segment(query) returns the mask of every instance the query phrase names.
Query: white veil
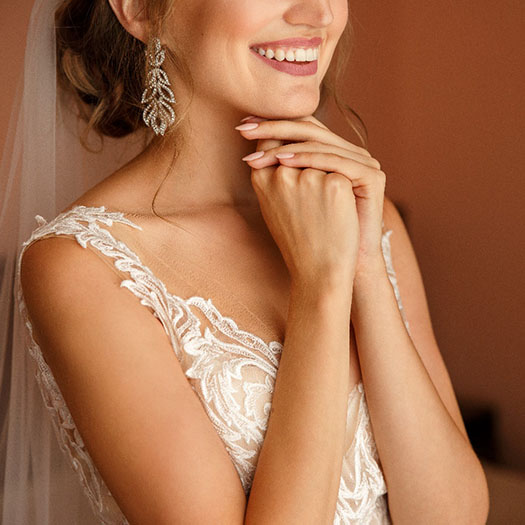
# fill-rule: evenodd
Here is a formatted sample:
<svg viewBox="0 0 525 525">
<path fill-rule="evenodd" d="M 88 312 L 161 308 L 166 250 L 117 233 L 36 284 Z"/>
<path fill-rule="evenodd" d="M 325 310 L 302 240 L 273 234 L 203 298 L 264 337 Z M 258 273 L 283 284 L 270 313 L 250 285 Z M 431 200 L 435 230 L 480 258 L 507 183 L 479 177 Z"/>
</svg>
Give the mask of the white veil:
<svg viewBox="0 0 525 525">
<path fill-rule="evenodd" d="M 35 0 L 29 23 L 23 71 L 19 79 L 0 166 L 0 442 L 1 522 L 8 525 L 96 524 L 93 512 L 76 474 L 59 446 L 34 375 L 35 365 L 25 346 L 25 329 L 20 318 L 16 296 L 15 269 L 20 246 L 37 226 L 35 214 L 50 220 L 87 190 L 136 155 L 146 144 L 147 135 L 141 131 L 121 139 L 104 138 L 103 149 L 96 136 L 90 138 L 90 145 L 102 151 L 90 154 L 81 144 L 79 138 L 83 124 L 77 117 L 72 98 L 58 88 L 56 78 L 56 57 L 54 12 L 62 0 Z"/>
</svg>

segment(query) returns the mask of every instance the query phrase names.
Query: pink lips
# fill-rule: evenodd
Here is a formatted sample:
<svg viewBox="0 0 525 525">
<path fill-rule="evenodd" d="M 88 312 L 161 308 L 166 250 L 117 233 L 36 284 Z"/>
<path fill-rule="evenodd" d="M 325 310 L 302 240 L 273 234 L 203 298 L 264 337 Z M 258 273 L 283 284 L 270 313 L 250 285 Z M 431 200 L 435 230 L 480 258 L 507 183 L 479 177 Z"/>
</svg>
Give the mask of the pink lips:
<svg viewBox="0 0 525 525">
<path fill-rule="evenodd" d="M 322 38 L 318 37 L 315 37 L 310 39 L 302 38 L 292 38 L 270 42 L 266 42 L 255 44 L 249 47 L 262 47 L 277 46 L 298 47 L 302 47 L 306 48 L 310 47 L 314 47 L 322 43 Z"/>
</svg>

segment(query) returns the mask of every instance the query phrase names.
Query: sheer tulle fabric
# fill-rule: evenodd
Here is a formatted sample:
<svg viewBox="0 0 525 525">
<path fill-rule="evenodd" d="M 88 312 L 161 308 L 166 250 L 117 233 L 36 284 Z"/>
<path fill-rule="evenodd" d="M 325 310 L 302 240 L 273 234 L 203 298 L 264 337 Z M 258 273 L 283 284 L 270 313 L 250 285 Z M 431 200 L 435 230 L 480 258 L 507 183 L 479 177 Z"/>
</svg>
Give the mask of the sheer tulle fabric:
<svg viewBox="0 0 525 525">
<path fill-rule="evenodd" d="M 144 145 L 145 136 L 139 134 L 121 140 L 107 139 L 100 153 L 88 153 L 81 145 L 78 138 L 81 125 L 77 122 L 76 111 L 69 97 L 58 90 L 56 81 L 54 13 L 61 0 L 36 0 L 32 10 L 27 36 L 23 71 L 19 78 L 0 167 L 0 378 L 0 444 L 1 522 L 12 525 L 72 523 L 96 523 L 88 501 L 66 457 L 59 447 L 35 377 L 35 364 L 24 345 L 24 327 L 16 305 L 14 282 L 16 257 L 21 245 L 35 227 L 35 214 L 53 217 L 88 189 L 137 154 Z M 92 148 L 100 148 L 100 143 L 91 135 Z"/>
</svg>

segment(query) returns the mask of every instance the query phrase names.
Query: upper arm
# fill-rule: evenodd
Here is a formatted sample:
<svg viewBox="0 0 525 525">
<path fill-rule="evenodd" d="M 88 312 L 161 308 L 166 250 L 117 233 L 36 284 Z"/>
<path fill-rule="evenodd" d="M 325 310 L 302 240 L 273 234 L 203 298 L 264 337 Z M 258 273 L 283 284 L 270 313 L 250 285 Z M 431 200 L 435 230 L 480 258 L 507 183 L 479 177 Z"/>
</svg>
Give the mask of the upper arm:
<svg viewBox="0 0 525 525">
<path fill-rule="evenodd" d="M 390 238 L 392 262 L 396 275 L 400 295 L 406 317 L 410 327 L 410 336 L 443 402 L 459 429 L 468 440 L 467 434 L 450 378 L 436 340 L 432 325 L 425 291 L 422 276 L 412 244 L 404 223 L 397 209 L 390 199 L 385 197 L 383 215 L 386 230 L 393 230 Z"/>
<path fill-rule="evenodd" d="M 21 265 L 21 285 L 34 336 L 55 378 L 88 451 L 113 496 L 131 523 L 242 523 L 246 500 L 239 477 L 227 452 L 193 389 L 187 380 L 161 323 L 128 289 L 121 287 L 119 278 L 91 249 L 84 249 L 72 239 L 53 237 L 34 242 L 25 250 Z"/>
</svg>

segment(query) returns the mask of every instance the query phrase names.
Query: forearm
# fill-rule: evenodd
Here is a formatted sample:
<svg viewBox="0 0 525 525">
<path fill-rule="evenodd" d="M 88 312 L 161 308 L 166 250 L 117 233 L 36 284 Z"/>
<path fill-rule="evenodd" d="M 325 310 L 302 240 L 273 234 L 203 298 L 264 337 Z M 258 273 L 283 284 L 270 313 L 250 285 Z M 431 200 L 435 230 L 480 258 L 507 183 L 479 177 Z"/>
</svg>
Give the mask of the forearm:
<svg viewBox="0 0 525 525">
<path fill-rule="evenodd" d="M 404 325 L 382 258 L 375 261 L 366 276 L 356 276 L 353 291 L 352 322 L 355 330 L 362 376 L 373 430 L 387 484 L 390 513 L 396 525 L 407 523 L 443 524 L 454 523 L 482 524 L 487 498 L 486 483 L 482 467 L 469 442 L 458 428 L 441 399 Z"/>
<path fill-rule="evenodd" d="M 261 449 L 248 503 L 245 524 L 332 524 L 334 518 L 342 465 L 349 389 L 349 335 L 351 296 L 345 287 L 315 289 L 311 286 L 292 286 L 289 305 L 285 339 L 274 389 L 272 406 L 264 442 Z"/>
</svg>

